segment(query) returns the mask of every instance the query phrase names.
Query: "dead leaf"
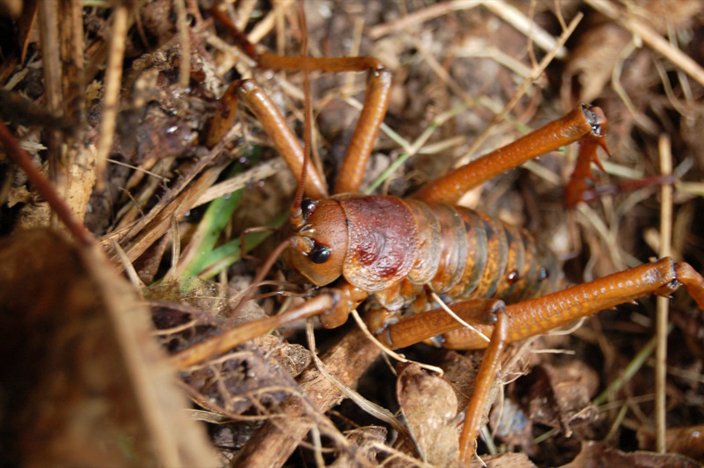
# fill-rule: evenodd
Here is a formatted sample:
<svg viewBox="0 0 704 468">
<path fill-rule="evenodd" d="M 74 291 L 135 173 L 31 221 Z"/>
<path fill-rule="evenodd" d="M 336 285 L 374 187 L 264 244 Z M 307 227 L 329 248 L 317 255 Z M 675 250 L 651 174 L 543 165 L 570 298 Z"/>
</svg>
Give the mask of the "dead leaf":
<svg viewBox="0 0 704 468">
<path fill-rule="evenodd" d="M 619 61 L 623 61 L 622 52 L 631 39 L 631 35 L 614 22 L 593 22 L 585 32 L 579 36 L 579 41 L 570 54 L 562 78 L 562 88 L 563 102 L 568 106 L 572 106 L 577 102 L 591 102 L 602 94 L 604 87 L 611 79 L 613 70 Z M 598 48 L 594 44 L 599 44 Z"/>
<path fill-rule="evenodd" d="M 399 374 L 397 384 L 397 397 L 408 427 L 423 458 L 431 464 L 441 466 L 450 466 L 458 463 L 457 457 L 459 452 L 458 433 L 455 417 L 457 413 L 457 398 L 450 384 L 440 377 L 428 374 L 417 365 L 413 364 L 404 368 Z"/>
<path fill-rule="evenodd" d="M 441 367 L 445 372 L 444 379 L 450 383 L 455 391 L 458 399 L 458 408 L 464 408 L 467 406 L 473 390 L 474 383 L 481 361 L 482 355 L 478 353 L 461 354 L 455 351 L 450 351 L 445 354 L 441 363 Z"/>
<path fill-rule="evenodd" d="M 633 35 L 616 23 L 592 12 L 586 21 L 586 28 L 578 37 L 578 41 L 569 55 L 562 77 L 562 101 L 568 108 L 579 102 L 591 102 L 601 96 L 606 85 L 610 82 L 614 69 L 628 57 L 622 54 L 628 44 L 634 40 Z M 701 3 L 697 0 L 670 0 L 666 2 L 654 0 L 645 2 L 635 8 L 634 13 L 660 33 L 687 28 L 695 15 L 701 11 Z M 648 77 L 640 74 L 639 79 L 645 81 Z"/>
</svg>

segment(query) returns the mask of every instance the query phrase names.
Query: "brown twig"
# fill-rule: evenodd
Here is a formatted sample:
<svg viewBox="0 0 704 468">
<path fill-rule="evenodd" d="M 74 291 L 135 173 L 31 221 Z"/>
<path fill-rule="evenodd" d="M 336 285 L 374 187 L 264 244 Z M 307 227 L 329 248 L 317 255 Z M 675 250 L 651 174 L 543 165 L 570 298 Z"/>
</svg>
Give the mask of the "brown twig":
<svg viewBox="0 0 704 468">
<path fill-rule="evenodd" d="M 60 50 L 59 52 L 58 11 L 56 2 L 39 2 L 39 26 L 41 38 L 41 43 L 46 105 L 50 113 L 58 114 L 61 112 L 62 99 Z M 61 169 L 61 134 L 54 130 L 50 130 L 47 138 L 49 178 L 55 182 L 64 179 L 60 173 Z"/>
<path fill-rule="evenodd" d="M 181 48 L 181 61 L 179 67 L 179 86 L 184 89 L 187 88 L 190 80 L 191 58 L 191 47 L 189 26 L 187 20 L 187 14 L 184 0 L 175 0 L 174 4 L 177 14 L 177 24 L 179 41 Z"/>
</svg>

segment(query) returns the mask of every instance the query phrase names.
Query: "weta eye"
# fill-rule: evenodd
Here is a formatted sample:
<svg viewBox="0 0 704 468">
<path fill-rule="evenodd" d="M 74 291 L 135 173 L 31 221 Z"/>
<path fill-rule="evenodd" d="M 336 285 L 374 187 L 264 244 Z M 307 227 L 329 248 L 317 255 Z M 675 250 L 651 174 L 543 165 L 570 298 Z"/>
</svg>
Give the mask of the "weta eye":
<svg viewBox="0 0 704 468">
<path fill-rule="evenodd" d="M 331 249 L 316 242 L 312 250 L 308 253 L 308 257 L 309 257 L 311 261 L 317 264 L 321 264 L 325 262 L 330 258 L 331 254 Z"/>
<path fill-rule="evenodd" d="M 301 208 L 304 219 L 308 219 L 313 212 L 314 212 L 317 205 L 317 203 L 313 200 L 308 198 L 304 198 L 301 203 Z"/>
</svg>

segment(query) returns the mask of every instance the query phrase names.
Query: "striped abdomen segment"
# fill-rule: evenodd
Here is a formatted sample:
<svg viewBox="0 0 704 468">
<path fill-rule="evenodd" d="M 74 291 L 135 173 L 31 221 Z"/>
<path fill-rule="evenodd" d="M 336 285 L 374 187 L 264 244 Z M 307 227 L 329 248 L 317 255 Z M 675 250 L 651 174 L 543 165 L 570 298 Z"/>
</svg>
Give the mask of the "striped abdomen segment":
<svg viewBox="0 0 704 468">
<path fill-rule="evenodd" d="M 554 257 L 539 250 L 532 236 L 524 230 L 507 225 L 485 214 L 465 208 L 442 205 L 430 205 L 414 200 L 404 200 L 415 215 L 419 239 L 428 239 L 426 248 L 419 248 L 416 254 L 416 263 L 420 268 L 414 267 L 408 275 L 408 281 L 415 284 L 429 284 L 432 290 L 446 297 L 452 302 L 463 299 L 496 297 L 510 303 L 550 290 L 561 275 Z"/>
</svg>

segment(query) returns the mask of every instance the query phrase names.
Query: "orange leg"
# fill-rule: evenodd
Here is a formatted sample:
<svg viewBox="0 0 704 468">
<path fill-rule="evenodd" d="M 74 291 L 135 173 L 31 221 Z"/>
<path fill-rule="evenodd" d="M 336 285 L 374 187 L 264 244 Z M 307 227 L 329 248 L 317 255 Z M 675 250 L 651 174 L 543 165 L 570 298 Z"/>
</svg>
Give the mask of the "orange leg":
<svg viewBox="0 0 704 468">
<path fill-rule="evenodd" d="M 495 383 L 500 370 L 500 361 L 507 342 L 507 335 L 508 321 L 504 310 L 499 310 L 496 315 L 497 319 L 491 338 L 490 343 L 483 358 L 476 378 L 472 395 L 469 401 L 465 415 L 465 420 L 459 441 L 460 459 L 467 466 L 476 452 L 476 443 L 484 416 L 488 411 L 488 398 L 492 387 Z"/>
<path fill-rule="evenodd" d="M 651 294 L 667 296 L 683 285 L 700 308 L 704 311 L 704 278 L 687 263 L 674 261 L 667 257 L 652 263 L 646 264 L 600 278 L 587 283 L 576 285 L 554 293 L 505 306 L 508 322 L 507 341 L 513 342 L 550 331 L 555 328 L 566 325 L 575 320 Z M 488 343 L 474 332 L 463 328 L 456 320 L 438 309 L 406 318 L 388 327 L 378 338 L 392 348 L 406 347 L 444 333 L 443 346 L 455 349 L 483 349 Z M 449 306 L 486 335 L 493 334 L 493 325 L 487 324 L 486 313 L 480 321 L 462 312 L 462 301 Z"/>
<path fill-rule="evenodd" d="M 380 127 L 388 109 L 391 87 L 391 74 L 380 61 L 371 57 L 343 57 L 335 58 L 325 57 L 319 58 L 313 57 L 279 56 L 271 54 L 260 54 L 258 63 L 263 67 L 274 70 L 301 71 L 319 71 L 333 73 L 355 71 L 368 71 L 367 85 L 363 107 L 334 186 L 334 193 L 357 192 L 361 184 L 373 146 L 377 139 Z"/>
<path fill-rule="evenodd" d="M 608 154 L 608 149 L 602 139 L 594 138 L 584 138 L 580 143 L 578 158 L 575 167 L 565 188 L 564 196 L 565 206 L 572 209 L 580 202 L 588 202 L 604 194 L 626 192 L 644 187 L 674 183 L 674 178 L 670 176 L 655 176 L 637 180 L 623 182 L 615 185 L 608 185 L 599 187 L 589 188 L 586 181 L 594 179 L 590 168 L 593 163 L 604 172 L 606 172 L 599 159 L 597 150 L 600 146 Z M 606 121 L 602 125 L 602 133 L 606 132 Z"/>
<path fill-rule="evenodd" d="M 327 328 L 332 328 L 342 325 L 347 319 L 351 310 L 355 309 L 368 295 L 344 282 L 337 288 L 328 288 L 312 299 L 298 306 L 288 310 L 278 315 L 270 316 L 248 322 L 233 328 L 219 335 L 184 350 L 172 357 L 171 361 L 174 366 L 181 369 L 195 365 L 253 339 L 264 335 L 281 326 L 311 317 L 320 316 L 321 324 Z"/>
<path fill-rule="evenodd" d="M 683 284 L 700 309 L 704 310 L 704 278 L 687 263 L 677 263 L 667 257 L 654 263 L 643 265 L 535 299 L 527 300 L 501 308 L 494 308 L 489 315 L 496 316 L 496 323 L 492 325 L 487 324 L 487 310 L 477 316 L 477 310 L 467 312 L 465 306 L 474 302 L 470 300 L 453 304 L 451 308 L 485 334 L 492 333 L 489 344 L 475 332 L 461 326 L 456 320 L 436 310 L 403 319 L 399 323 L 392 325 L 378 337 L 381 341 L 393 348 L 405 347 L 444 333 L 443 347 L 459 349 L 487 348 L 477 378 L 474 391 L 468 407 L 460 443 L 462 461 L 467 463 L 474 452 L 474 444 L 482 421 L 487 411 L 487 400 L 492 383 L 497 379 L 501 354 L 505 344 L 543 333 L 578 319 L 650 294 L 669 295 Z"/>
<path fill-rule="evenodd" d="M 566 208 L 574 208 L 580 202 L 584 200 L 584 195 L 587 190 L 587 180 L 592 179 L 591 166 L 592 163 L 596 163 L 603 172 L 604 170 L 597 155 L 597 149 L 600 145 L 600 141 L 593 138 L 589 138 L 580 142 L 579 155 L 574 169 L 565 190 L 564 197 Z M 606 146 L 602 144 L 601 145 L 606 151 Z"/>
<path fill-rule="evenodd" d="M 565 145 L 581 140 L 585 143 L 582 159 L 592 161 L 596 160 L 596 147 L 606 148 L 604 133 L 606 118 L 600 108 L 581 105 L 560 119 L 555 120 L 515 141 L 457 169 L 427 184 L 413 196 L 427 202 L 451 204 L 455 204 L 465 192 L 496 176 L 529 160 Z"/>
<path fill-rule="evenodd" d="M 253 80 L 241 80 L 231 84 L 221 99 L 222 108 L 215 115 L 211 121 L 206 144 L 212 147 L 231 128 L 235 121 L 237 104 L 240 99 L 253 112 L 272 141 L 275 147 L 291 169 L 296 177 L 300 177 L 304 160 L 303 149 L 298 139 L 288 125 L 284 117 L 266 93 Z M 322 177 L 314 167 L 308 164 L 304 191 L 308 196 L 318 199 L 327 197 L 327 187 Z"/>
<path fill-rule="evenodd" d="M 450 315 L 442 308 L 437 308 L 425 312 L 412 315 L 403 318 L 396 323 L 378 331 L 379 335 L 377 337 L 381 342 L 394 349 L 403 348 L 447 333 L 462 327 L 458 320 Z M 472 299 L 454 303 L 449 306 L 452 311 L 463 320 L 473 326 L 486 336 L 490 336 L 493 331 L 492 327 L 496 320 L 497 311 L 505 309 L 505 302 L 495 299 Z M 483 340 L 485 346 L 489 343 L 475 333 L 478 339 Z M 440 344 L 444 345 L 441 339 Z"/>
<path fill-rule="evenodd" d="M 601 147 L 608 152 L 604 137 L 607 121 L 601 109 L 582 105 L 570 113 L 489 154 L 429 183 L 414 196 L 427 202 L 455 204 L 465 192 L 501 173 L 540 155 L 577 141 L 582 143 L 577 166 L 566 191 L 567 206 L 574 206 L 580 200 L 586 187 L 585 180 L 591 176 L 590 167 L 591 162 L 598 164 L 597 148 Z M 375 141 L 388 108 L 391 88 L 391 74 L 380 61 L 372 57 L 359 57 L 319 58 L 303 56 L 283 56 L 266 53 L 259 54 L 254 47 L 220 10 L 215 9 L 212 13 L 228 29 L 240 48 L 260 66 L 271 70 L 294 71 L 318 71 L 332 73 L 362 71 L 368 71 L 367 86 L 364 105 L 334 186 L 334 193 L 358 192 Z M 279 139 L 296 140 L 288 129 L 283 129 L 274 115 L 275 110 L 268 103 L 260 105 L 258 111 L 253 109 L 262 120 L 266 130 L 274 140 Z M 298 177 L 303 161 L 303 152 L 289 148 L 281 154 Z M 231 119 L 212 126 L 218 128 L 218 134 L 224 133 L 232 123 Z M 310 191 L 306 182 L 306 194 L 320 199 L 319 191 Z M 228 91 L 222 101 L 231 108 L 233 104 Z M 268 126 L 265 120 L 277 121 Z M 253 102 L 248 102 L 249 106 L 254 108 Z M 277 129 L 283 135 L 277 136 Z"/>
<path fill-rule="evenodd" d="M 267 53 L 258 54 L 255 48 L 221 11 L 214 9 L 213 14 L 228 28 L 241 49 L 263 68 L 284 71 L 317 71 L 329 73 L 368 71 L 364 105 L 334 186 L 334 193 L 357 192 L 361 184 L 373 146 L 378 136 L 379 130 L 387 111 L 390 97 L 392 75 L 379 60 L 372 57 L 334 57 L 281 56 Z M 298 178 L 300 169 L 303 163 L 303 152 L 290 150 L 281 154 Z M 259 118 L 272 118 L 275 110 L 262 105 L 260 110 L 253 110 Z M 276 135 L 278 125 L 268 126 L 263 122 L 266 131 L 273 139 L 282 138 Z M 306 193 L 313 198 L 323 198 L 315 192 L 309 192 L 306 184 Z M 227 105 L 232 106 L 228 98 L 223 98 Z M 252 107 L 251 103 L 247 102 L 248 106 Z M 218 124 L 218 128 L 225 127 Z"/>
<path fill-rule="evenodd" d="M 647 187 L 653 187 L 665 185 L 671 185 L 677 182 L 677 177 L 670 175 L 658 175 L 646 177 L 641 179 L 621 181 L 617 183 L 601 185 L 592 187 L 587 187 L 586 180 L 592 178 L 591 174 L 582 180 L 579 185 L 574 190 L 582 193 L 577 196 L 572 201 L 568 198 L 571 194 L 566 193 L 566 197 L 565 201 L 568 208 L 572 207 L 580 202 L 589 202 L 598 198 L 604 195 L 611 195 L 625 193 Z"/>
</svg>

